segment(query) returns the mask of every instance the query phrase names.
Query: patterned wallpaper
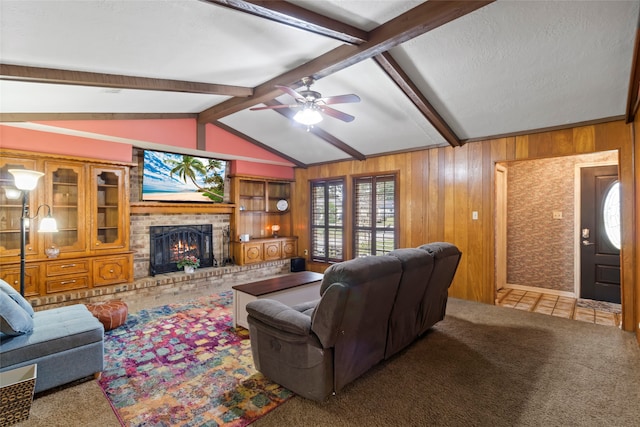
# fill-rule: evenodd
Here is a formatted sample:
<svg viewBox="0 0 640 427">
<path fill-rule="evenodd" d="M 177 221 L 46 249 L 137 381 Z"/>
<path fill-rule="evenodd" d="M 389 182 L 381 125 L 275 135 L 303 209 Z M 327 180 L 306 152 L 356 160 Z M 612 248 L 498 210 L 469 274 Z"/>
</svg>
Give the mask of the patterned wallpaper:
<svg viewBox="0 0 640 427">
<path fill-rule="evenodd" d="M 574 203 L 575 165 L 581 163 L 617 161 L 617 151 L 546 159 L 508 162 L 503 164 L 508 168 L 507 181 L 507 283 L 570 292 L 574 291 Z M 553 219 L 553 212 L 561 212 L 562 219 Z"/>
</svg>

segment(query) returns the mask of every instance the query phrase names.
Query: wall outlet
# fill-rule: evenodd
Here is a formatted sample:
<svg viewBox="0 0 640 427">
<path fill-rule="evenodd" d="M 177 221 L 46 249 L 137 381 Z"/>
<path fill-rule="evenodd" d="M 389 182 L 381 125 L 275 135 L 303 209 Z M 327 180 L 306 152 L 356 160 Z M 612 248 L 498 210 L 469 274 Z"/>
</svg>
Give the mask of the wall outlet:
<svg viewBox="0 0 640 427">
<path fill-rule="evenodd" d="M 478 211 L 472 211 L 472 220 L 478 220 Z"/>
<path fill-rule="evenodd" d="M 553 219 L 562 219 L 562 211 L 553 211 L 552 215 Z"/>
<path fill-rule="evenodd" d="M 304 255 L 307 256 L 308 254 L 308 249 L 304 249 Z"/>
<path fill-rule="evenodd" d="M 260 236 L 264 236 L 264 230 L 261 230 L 260 234 L 262 235 Z"/>
</svg>

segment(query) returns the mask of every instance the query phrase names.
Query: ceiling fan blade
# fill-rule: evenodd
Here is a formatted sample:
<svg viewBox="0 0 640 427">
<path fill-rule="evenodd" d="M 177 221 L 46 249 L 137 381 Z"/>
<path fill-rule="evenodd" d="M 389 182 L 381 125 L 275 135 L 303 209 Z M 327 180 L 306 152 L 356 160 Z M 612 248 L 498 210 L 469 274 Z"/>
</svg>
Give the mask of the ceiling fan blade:
<svg viewBox="0 0 640 427">
<path fill-rule="evenodd" d="M 249 109 L 250 111 L 254 111 L 270 109 L 291 108 L 296 108 L 300 107 L 300 104 L 283 104 L 279 105 L 261 107 L 254 107 Z"/>
<path fill-rule="evenodd" d="M 320 109 L 323 113 L 335 118 L 336 118 L 345 122 L 349 122 L 354 121 L 355 117 L 348 114 L 326 106 L 324 106 L 320 107 Z"/>
<path fill-rule="evenodd" d="M 276 85 L 275 86 L 275 87 L 288 94 L 298 101 L 300 102 L 304 102 L 307 100 L 297 92 L 294 90 L 286 86 Z"/>
<path fill-rule="evenodd" d="M 322 102 L 326 105 L 336 104 L 343 103 L 356 103 L 361 101 L 360 96 L 353 94 L 344 94 L 346 95 L 332 96 L 320 99 L 317 101 Z"/>
</svg>

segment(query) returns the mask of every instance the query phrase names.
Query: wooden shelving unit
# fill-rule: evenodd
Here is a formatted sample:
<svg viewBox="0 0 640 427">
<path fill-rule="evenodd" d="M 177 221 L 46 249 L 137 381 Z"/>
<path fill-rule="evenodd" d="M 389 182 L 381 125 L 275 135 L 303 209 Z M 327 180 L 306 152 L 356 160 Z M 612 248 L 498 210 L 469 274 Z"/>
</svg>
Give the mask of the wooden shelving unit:
<svg viewBox="0 0 640 427">
<path fill-rule="evenodd" d="M 291 210 L 292 181 L 245 176 L 235 176 L 231 178 L 232 188 L 232 201 L 235 205 L 231 223 L 235 259 L 240 265 L 248 263 L 293 257 L 297 255 L 297 238 L 292 235 Z M 249 242 L 239 242 L 239 236 L 243 234 L 247 234 L 251 237 Z M 272 226 L 277 225 L 281 228 L 277 233 L 277 237 L 273 237 Z M 277 206 L 280 200 L 280 208 Z"/>
</svg>

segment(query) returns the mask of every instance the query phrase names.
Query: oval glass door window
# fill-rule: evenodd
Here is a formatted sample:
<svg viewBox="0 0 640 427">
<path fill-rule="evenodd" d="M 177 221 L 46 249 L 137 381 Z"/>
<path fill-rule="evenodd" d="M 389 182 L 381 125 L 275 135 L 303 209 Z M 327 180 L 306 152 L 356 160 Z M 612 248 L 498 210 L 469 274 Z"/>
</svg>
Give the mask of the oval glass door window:
<svg viewBox="0 0 640 427">
<path fill-rule="evenodd" d="M 612 185 L 610 186 L 605 196 L 603 206 L 603 217 L 606 234 L 611 243 L 615 248 L 620 249 L 621 245 L 620 209 L 620 184 L 618 180 Z"/>
</svg>

